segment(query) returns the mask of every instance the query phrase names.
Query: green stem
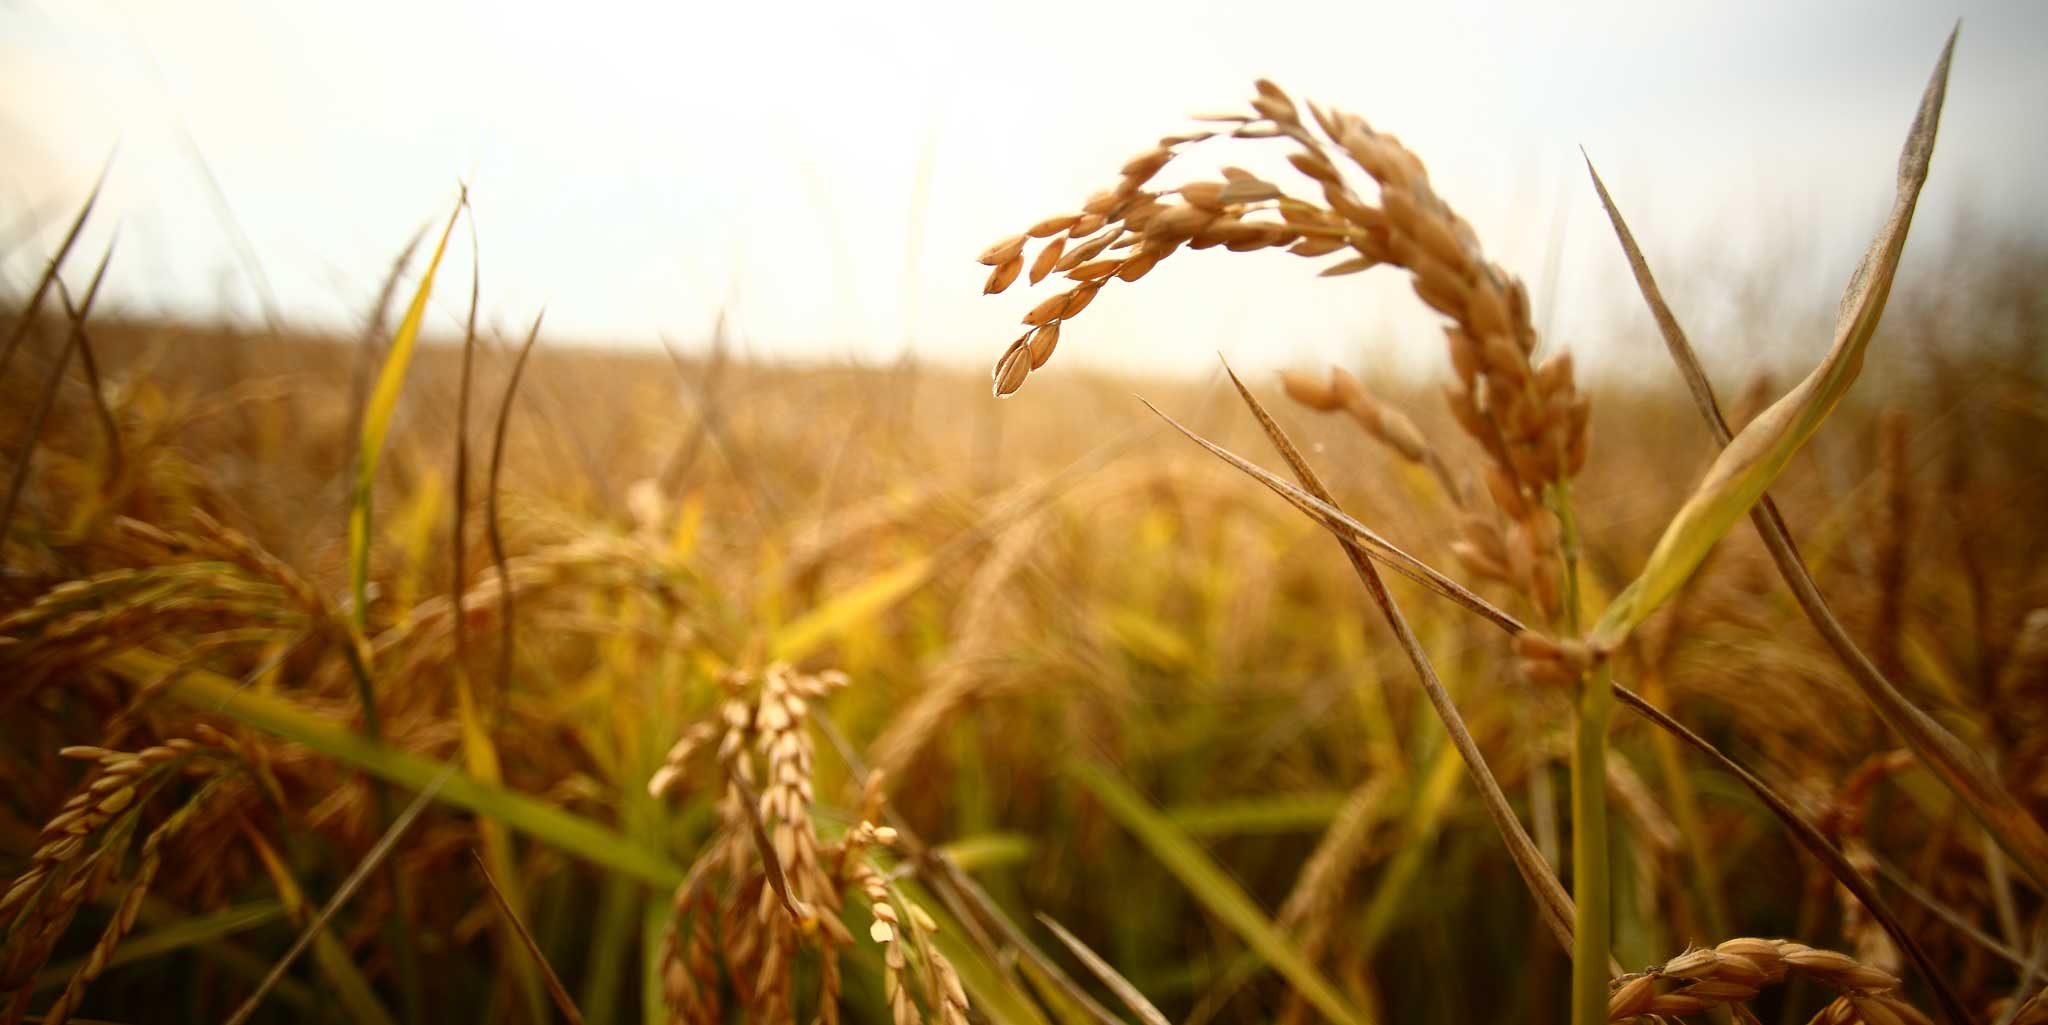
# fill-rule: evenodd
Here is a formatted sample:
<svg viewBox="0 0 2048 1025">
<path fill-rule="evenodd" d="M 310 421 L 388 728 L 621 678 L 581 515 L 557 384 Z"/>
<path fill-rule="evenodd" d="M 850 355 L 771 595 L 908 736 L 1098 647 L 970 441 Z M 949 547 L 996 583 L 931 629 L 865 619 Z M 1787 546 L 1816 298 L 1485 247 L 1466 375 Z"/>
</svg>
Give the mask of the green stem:
<svg viewBox="0 0 2048 1025">
<path fill-rule="evenodd" d="M 1604 661 L 1590 673 L 1590 683 L 1582 683 L 1578 697 L 1571 775 L 1573 810 L 1573 851 L 1572 874 L 1576 924 L 1573 955 L 1572 1018 L 1573 1025 L 1603 1025 L 1607 1017 L 1609 948 L 1611 931 L 1609 854 L 1605 785 L 1606 735 L 1614 707 L 1610 671 Z"/>
<path fill-rule="evenodd" d="M 1573 847 L 1572 870 L 1576 927 L 1574 935 L 1571 1021 L 1576 1025 L 1603 1025 L 1607 1017 L 1609 951 L 1611 946 L 1611 887 L 1605 782 L 1606 736 L 1614 707 L 1610 671 L 1604 659 L 1581 681 L 1575 707 L 1576 717 L 1571 772 L 1573 812 Z M 1576 636 L 1580 628 L 1579 560 L 1581 541 L 1575 517 L 1569 480 L 1558 480 L 1545 489 L 1545 503 L 1558 519 L 1563 576 L 1562 626 L 1567 634 Z"/>
</svg>

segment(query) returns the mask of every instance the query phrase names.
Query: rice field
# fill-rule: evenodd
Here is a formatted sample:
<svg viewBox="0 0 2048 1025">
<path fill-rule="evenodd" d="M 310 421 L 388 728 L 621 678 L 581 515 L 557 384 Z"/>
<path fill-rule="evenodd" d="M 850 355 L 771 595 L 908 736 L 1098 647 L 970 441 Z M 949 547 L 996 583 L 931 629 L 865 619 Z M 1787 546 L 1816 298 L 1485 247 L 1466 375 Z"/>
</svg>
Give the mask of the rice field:
<svg viewBox="0 0 2048 1025">
<path fill-rule="evenodd" d="M 1897 272 L 1943 108 L 1944 52 L 1899 156 L 1899 199 L 1846 292 L 1831 342 L 1809 374 L 1774 380 L 1696 353 L 1602 184 L 1599 188 L 1650 315 L 1638 344 L 1665 375 L 1604 375 L 1537 333 L 1526 288 L 1433 187 L 1421 158 L 1369 120 L 1258 82 L 1244 109 L 1105 163 L 1110 187 L 980 253 L 989 292 L 1041 286 L 1014 342 L 991 316 L 992 379 L 921 365 L 811 366 L 550 345 L 546 326 L 433 337 L 426 303 L 469 284 L 439 274 L 465 206 L 405 255 L 357 338 L 95 315 L 98 256 L 59 246 L 42 281 L 1 305 L 0 444 L 8 474 L 0 581 L 0 1021 L 1120 1023 L 1478 1021 L 2048 1022 L 2048 572 L 2035 557 L 2048 504 L 2047 249 L 1984 244 L 1933 285 Z M 1326 275 L 1403 275 L 1442 321 L 1449 374 L 1427 386 L 1330 367 L 1200 377 L 1202 357 L 1152 379 L 1111 378 L 1066 365 L 1058 350 L 1100 343 L 1084 310 L 1101 288 L 1135 288 L 1162 259 L 1287 259 Z M 1159 183 L 1191 147 L 1282 147 L 1297 177 Z"/>
</svg>

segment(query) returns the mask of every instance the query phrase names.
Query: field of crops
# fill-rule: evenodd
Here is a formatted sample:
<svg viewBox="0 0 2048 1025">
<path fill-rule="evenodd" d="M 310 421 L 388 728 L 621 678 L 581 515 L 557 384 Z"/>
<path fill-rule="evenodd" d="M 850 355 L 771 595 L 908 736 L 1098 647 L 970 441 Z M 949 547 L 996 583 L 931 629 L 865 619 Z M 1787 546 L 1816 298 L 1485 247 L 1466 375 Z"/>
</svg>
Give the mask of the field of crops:
<svg viewBox="0 0 2048 1025">
<path fill-rule="evenodd" d="M 1262 83 L 1244 116 L 1139 153 L 1102 194 L 982 253 L 992 291 L 1060 276 L 998 363 L 990 380 L 920 365 L 812 366 L 551 345 L 547 331 L 420 338 L 428 292 L 461 293 L 428 234 L 355 339 L 95 316 L 93 254 L 60 251 L 49 277 L 1 306 L 0 449 L 9 478 L 0 561 L 0 1021 L 982 1022 L 1031 1025 L 1185 1022 L 1602 1021 L 2048 1022 L 2048 571 L 2037 557 L 2048 503 L 2048 251 L 2020 246 L 1967 254 L 1938 285 L 1892 279 L 1941 103 L 1938 72 L 1900 166 L 1901 201 L 1845 300 L 1835 343 L 1805 381 L 1697 363 L 1676 323 L 1642 325 L 1628 352 L 1661 373 L 1601 374 L 1534 334 L 1527 299 L 1393 137 Z M 1103 343 L 1081 312 L 1099 288 L 1135 285 L 1162 258 L 1288 248 L 1326 271 L 1405 275 L 1446 324 L 1445 388 L 1330 370 L 1116 380 L 1065 366 L 1053 349 Z M 1241 172 L 1161 191 L 1146 183 L 1188 145 L 1293 146 L 1285 186 Z"/>
</svg>

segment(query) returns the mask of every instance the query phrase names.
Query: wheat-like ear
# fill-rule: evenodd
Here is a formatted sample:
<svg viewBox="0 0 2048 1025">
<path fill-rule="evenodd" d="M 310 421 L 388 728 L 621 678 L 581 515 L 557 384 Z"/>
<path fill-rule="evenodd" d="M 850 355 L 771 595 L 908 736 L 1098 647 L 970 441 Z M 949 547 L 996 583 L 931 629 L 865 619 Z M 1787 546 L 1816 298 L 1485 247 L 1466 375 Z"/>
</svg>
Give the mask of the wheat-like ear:
<svg viewBox="0 0 2048 1025">
<path fill-rule="evenodd" d="M 1925 1015 L 1892 995 L 1899 985 L 1897 977 L 1842 954 L 1784 940 L 1737 938 L 1710 949 L 1691 949 L 1664 963 L 1618 981 L 1608 1005 L 1608 1019 L 1613 1022 L 1659 1021 L 1671 1017 L 1701 1014 L 1712 1009 L 1746 1002 L 1795 973 L 1843 994 L 1823 1012 L 1824 1020 L 1845 1025 L 1858 1022 L 1868 1025 L 1932 1025 Z"/>
</svg>

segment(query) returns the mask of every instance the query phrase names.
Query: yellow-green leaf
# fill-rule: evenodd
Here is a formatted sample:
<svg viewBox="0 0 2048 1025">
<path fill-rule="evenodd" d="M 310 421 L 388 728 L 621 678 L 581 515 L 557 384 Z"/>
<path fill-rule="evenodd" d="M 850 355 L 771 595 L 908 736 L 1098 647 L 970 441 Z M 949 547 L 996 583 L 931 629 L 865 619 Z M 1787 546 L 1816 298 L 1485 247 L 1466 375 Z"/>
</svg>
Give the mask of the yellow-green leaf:
<svg viewBox="0 0 2048 1025">
<path fill-rule="evenodd" d="M 105 658 L 100 666 L 137 683 L 169 678 L 164 694 L 203 712 L 227 716 L 252 728 L 304 746 L 338 762 L 412 789 L 424 788 L 444 770 L 441 764 L 368 738 L 339 723 L 309 712 L 289 700 L 241 688 L 234 681 L 202 669 L 186 669 L 174 674 L 173 660 L 139 649 L 130 649 Z M 447 778 L 436 799 L 496 820 L 542 842 L 624 876 L 670 891 L 683 880 L 684 869 L 668 856 L 632 840 L 611 827 L 571 814 L 545 801 L 456 772 Z"/>
<path fill-rule="evenodd" d="M 349 553 L 354 614 L 359 626 L 367 614 L 367 583 L 370 536 L 370 489 L 407 371 L 415 349 L 436 274 L 464 201 L 459 199 L 398 328 L 363 413 L 357 459 L 357 473 L 349 523 Z"/>
<path fill-rule="evenodd" d="M 1203 906 L 1232 929 L 1263 961 L 1284 976 L 1303 997 L 1336 1025 L 1364 1025 L 1369 1020 L 1359 1009 L 1350 1004 L 1244 890 L 1191 838 L 1120 780 L 1095 765 L 1074 761 L 1065 764 L 1065 772 L 1095 795 L 1121 824 L 1131 831 Z"/>
<path fill-rule="evenodd" d="M 818 608 L 788 624 L 774 634 L 769 645 L 771 656 L 778 660 L 797 661 L 849 630 L 866 625 L 926 581 L 933 564 L 930 556 L 918 556 L 861 582 L 831 598 Z"/>
<path fill-rule="evenodd" d="M 1611 649 L 1682 587 L 1725 533 L 1754 505 L 1854 383 L 1889 294 L 1934 147 L 1954 40 L 1952 34 L 1922 97 L 1899 162 L 1896 197 L 1891 212 L 1850 281 L 1843 298 L 1832 348 L 1810 375 L 1735 436 L 1670 523 L 1637 578 L 1608 606 L 1589 639 L 1598 648 Z"/>
</svg>

